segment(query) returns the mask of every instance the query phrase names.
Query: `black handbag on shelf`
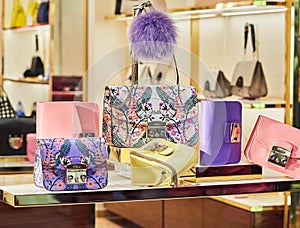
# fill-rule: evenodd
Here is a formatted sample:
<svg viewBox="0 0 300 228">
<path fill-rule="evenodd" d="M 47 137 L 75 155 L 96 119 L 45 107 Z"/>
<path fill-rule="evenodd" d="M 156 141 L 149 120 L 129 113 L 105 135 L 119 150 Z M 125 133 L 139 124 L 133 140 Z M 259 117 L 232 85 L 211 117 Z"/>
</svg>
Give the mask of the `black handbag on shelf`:
<svg viewBox="0 0 300 228">
<path fill-rule="evenodd" d="M 32 66 L 23 73 L 24 77 L 36 77 L 40 75 L 44 76 L 44 65 L 41 58 L 38 54 L 39 49 L 38 36 L 37 34 L 35 35 L 36 55 L 32 57 L 31 65 Z"/>
<path fill-rule="evenodd" d="M 26 141 L 26 137 L 28 133 L 35 133 L 36 131 L 36 120 L 33 118 L 8 118 L 6 119 L 0 119 L 0 156 L 11 156 L 22 155 L 26 156 L 26 147 L 27 143 Z"/>
</svg>

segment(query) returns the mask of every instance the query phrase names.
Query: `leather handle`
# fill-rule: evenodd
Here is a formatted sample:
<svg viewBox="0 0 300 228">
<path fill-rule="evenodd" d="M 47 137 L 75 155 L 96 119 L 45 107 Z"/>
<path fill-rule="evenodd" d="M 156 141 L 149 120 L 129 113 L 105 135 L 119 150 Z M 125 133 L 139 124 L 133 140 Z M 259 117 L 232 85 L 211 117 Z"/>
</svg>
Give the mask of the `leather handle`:
<svg viewBox="0 0 300 228">
<path fill-rule="evenodd" d="M 255 25 L 253 24 L 246 23 L 244 29 L 244 52 L 246 52 L 248 39 L 249 33 L 249 27 L 250 29 L 251 38 L 252 50 L 254 54 L 256 51 L 256 38 L 255 29 Z"/>
<path fill-rule="evenodd" d="M 37 53 L 39 50 L 38 36 L 36 33 L 35 38 L 35 44 L 36 48 L 35 49 Z"/>
</svg>

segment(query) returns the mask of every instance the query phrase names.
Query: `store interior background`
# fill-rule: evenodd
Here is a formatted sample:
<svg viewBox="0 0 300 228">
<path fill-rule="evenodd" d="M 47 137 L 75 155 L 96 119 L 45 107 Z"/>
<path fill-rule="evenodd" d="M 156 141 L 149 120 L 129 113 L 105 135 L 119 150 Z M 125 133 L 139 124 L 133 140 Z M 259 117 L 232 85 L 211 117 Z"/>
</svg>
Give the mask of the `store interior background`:
<svg viewBox="0 0 300 228">
<path fill-rule="evenodd" d="M 130 19 L 121 20 L 114 16 L 115 8 L 115 1 L 106 2 L 93 0 L 86 1 L 80 0 L 53 0 L 50 5 L 50 26 L 43 26 L 34 30 L 26 29 L 17 31 L 6 29 L 2 31 L 3 79 L 3 85 L 12 103 L 16 107 L 18 101 L 22 101 L 27 115 L 31 114 L 32 104 L 36 101 L 42 101 L 53 100 L 52 89 L 53 76 L 82 76 L 83 95 L 82 99 L 88 101 L 97 101 L 101 107 L 104 85 L 111 84 L 121 85 L 125 83 L 128 76 L 131 62 L 128 41 L 128 27 L 130 23 Z M 285 11 L 281 9 L 251 13 L 246 7 L 241 13 L 224 15 L 209 14 L 193 19 L 184 13 L 172 13 L 178 32 L 177 50 L 178 55 L 175 54 L 181 75 L 181 84 L 189 84 L 193 79 L 197 86 L 201 86 L 201 79 L 200 70 L 191 72 L 191 58 L 201 62 L 207 67 L 215 67 L 223 70 L 227 78 L 231 80 L 235 64 L 243 58 L 243 34 L 244 24 L 247 22 L 256 24 L 258 29 L 259 49 L 259 57 L 263 65 L 266 76 L 268 88 L 268 96 L 261 99 L 263 103 L 278 105 L 286 103 L 286 55 L 290 53 L 285 50 L 286 45 Z M 11 78 L 16 80 L 23 77 L 23 73 L 30 65 L 31 58 L 34 54 L 34 34 L 38 34 L 40 46 L 39 54 L 44 62 L 46 75 L 50 75 L 49 84 L 21 83 L 6 79 Z M 243 110 L 244 119 L 243 142 L 247 141 L 247 136 L 251 130 L 258 114 L 262 113 L 284 122 L 285 114 L 285 109 L 281 107 L 256 110 L 247 108 Z M 5 1 L 4 2 L 4 28 L 9 27 L 13 1 Z M 184 1 L 177 1 L 167 0 L 168 9 L 184 6 Z M 250 45 L 248 45 L 247 59 L 251 59 L 252 55 Z M 173 74 L 169 72 L 167 79 L 173 81 Z M 28 4 L 28 0 L 22 0 L 25 9 Z"/>
<path fill-rule="evenodd" d="M 3 85 L 12 103 L 16 107 L 18 101 L 22 101 L 26 114 L 30 115 L 33 102 L 53 100 L 53 76 L 80 76 L 83 89 L 82 101 L 97 101 L 101 107 L 101 102 L 104 86 L 109 84 L 122 85 L 127 79 L 131 62 L 127 36 L 130 19 L 123 19 L 114 16 L 115 8 L 115 1 L 93 0 L 50 0 L 50 25 L 34 29 L 15 30 L 1 29 L 2 45 L 2 76 L 0 81 Z M 241 13 L 225 15 L 211 15 L 193 19 L 184 13 L 171 13 L 178 29 L 177 55 L 175 54 L 182 77 L 181 84 L 189 84 L 193 81 L 200 85 L 201 75 L 191 69 L 192 53 L 199 55 L 199 59 L 208 67 L 216 67 L 223 70 L 227 78 L 231 80 L 235 64 L 243 58 L 243 34 L 244 24 L 248 22 L 256 24 L 258 28 L 259 50 L 259 57 L 263 65 L 268 87 L 268 96 L 259 100 L 269 107 L 262 109 L 254 109 L 250 104 L 258 101 L 241 101 L 244 105 L 243 114 L 243 143 L 244 147 L 258 115 L 262 114 L 284 122 L 286 115 L 285 105 L 292 98 L 292 91 L 285 91 L 292 83 L 286 75 L 292 67 L 287 65 L 287 56 L 293 54 L 293 40 L 286 40 L 293 36 L 293 26 L 291 25 L 292 36 L 286 35 L 286 19 L 284 7 L 271 11 L 251 12 L 246 7 Z M 16 82 L 30 65 L 31 58 L 34 54 L 34 34 L 39 34 L 40 47 L 39 54 L 43 59 L 46 71 L 49 75 L 49 84 Z M 3 14 L 2 20 L 5 29 L 9 26 L 13 0 L 3 0 L 1 5 Z M 167 0 L 168 8 L 175 8 L 188 1 Z M 286 42 L 292 42 L 291 50 L 286 50 Z M 247 58 L 253 58 L 249 44 Z M 26 9 L 29 0 L 21 0 Z M 168 74 L 168 80 L 172 80 L 172 74 Z"/>
</svg>

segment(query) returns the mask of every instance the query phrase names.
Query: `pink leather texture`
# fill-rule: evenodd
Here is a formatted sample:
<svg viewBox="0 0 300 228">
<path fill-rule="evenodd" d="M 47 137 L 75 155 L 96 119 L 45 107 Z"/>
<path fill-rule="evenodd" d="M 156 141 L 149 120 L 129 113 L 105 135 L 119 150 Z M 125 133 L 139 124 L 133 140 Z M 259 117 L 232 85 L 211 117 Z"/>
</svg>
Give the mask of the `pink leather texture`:
<svg viewBox="0 0 300 228">
<path fill-rule="evenodd" d="M 26 142 L 27 140 L 26 149 L 26 155 L 28 160 L 32 163 L 34 163 L 34 160 L 36 148 L 36 134 L 34 133 L 28 133 L 26 136 Z"/>
<path fill-rule="evenodd" d="M 277 171 L 286 175 L 293 178 L 300 178 L 300 130 L 289 125 L 283 123 L 264 116 L 260 115 L 253 129 L 250 137 L 248 141 L 244 152 L 246 157 L 252 162 L 256 163 L 264 167 Z M 280 161 L 285 160 L 283 165 Z M 274 152 L 274 148 L 278 148 L 280 149 L 275 149 L 276 153 Z"/>
<path fill-rule="evenodd" d="M 37 120 L 36 129 L 37 139 L 47 138 L 68 137 L 79 137 L 79 133 L 94 133 L 95 137 L 99 136 L 99 107 L 96 103 L 90 102 L 62 101 L 64 102 L 41 102 L 37 103 Z"/>
</svg>

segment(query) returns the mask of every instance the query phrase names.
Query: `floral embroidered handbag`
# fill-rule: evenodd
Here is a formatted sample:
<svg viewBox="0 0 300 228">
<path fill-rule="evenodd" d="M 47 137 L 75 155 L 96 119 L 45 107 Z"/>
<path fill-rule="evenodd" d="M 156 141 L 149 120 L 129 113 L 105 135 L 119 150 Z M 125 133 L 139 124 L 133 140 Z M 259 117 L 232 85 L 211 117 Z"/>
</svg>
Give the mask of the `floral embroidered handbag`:
<svg viewBox="0 0 300 228">
<path fill-rule="evenodd" d="M 108 86 L 105 90 L 103 114 L 103 136 L 108 144 L 120 148 L 124 148 L 128 147 L 135 148 L 140 147 L 146 143 L 148 139 L 157 138 L 164 138 L 172 142 L 184 144 L 192 147 L 198 143 L 198 107 L 197 96 L 195 88 L 190 86 L 178 85 L 142 85 L 120 86 Z"/>
<path fill-rule="evenodd" d="M 136 19 L 132 24 L 130 30 L 131 51 L 133 63 L 132 64 L 132 77 L 133 84 L 130 86 L 107 86 L 105 90 L 103 110 L 103 126 L 102 133 L 108 144 L 119 148 L 137 148 L 142 146 L 151 139 L 156 138 L 162 138 L 172 142 L 193 146 L 198 143 L 198 102 L 195 88 L 190 86 L 179 85 L 179 75 L 173 49 L 175 42 L 176 32 L 169 33 L 167 38 L 162 35 L 174 30 L 173 23 L 166 15 L 162 15 L 159 11 L 151 10 L 147 13 L 140 15 L 147 7 L 152 8 L 151 2 L 147 1 L 135 9 L 134 15 Z M 154 60 L 170 58 L 173 57 L 177 79 L 176 84 L 172 83 L 164 85 L 142 85 L 138 83 L 138 59 L 150 59 Z M 158 29 L 157 33 L 153 34 L 153 25 L 156 28 L 164 26 L 169 25 L 168 29 Z M 147 35 L 152 38 L 150 44 L 147 43 Z M 146 35 L 141 38 L 141 34 Z"/>
<path fill-rule="evenodd" d="M 42 166 L 43 182 L 44 188 L 50 191 L 60 191 L 67 190 L 71 191 L 76 190 L 91 190 L 104 188 L 107 184 L 108 171 L 107 166 L 107 153 L 104 139 L 99 137 L 87 137 L 83 138 L 64 138 L 42 139 L 37 139 L 37 145 L 39 148 Z"/>
</svg>

